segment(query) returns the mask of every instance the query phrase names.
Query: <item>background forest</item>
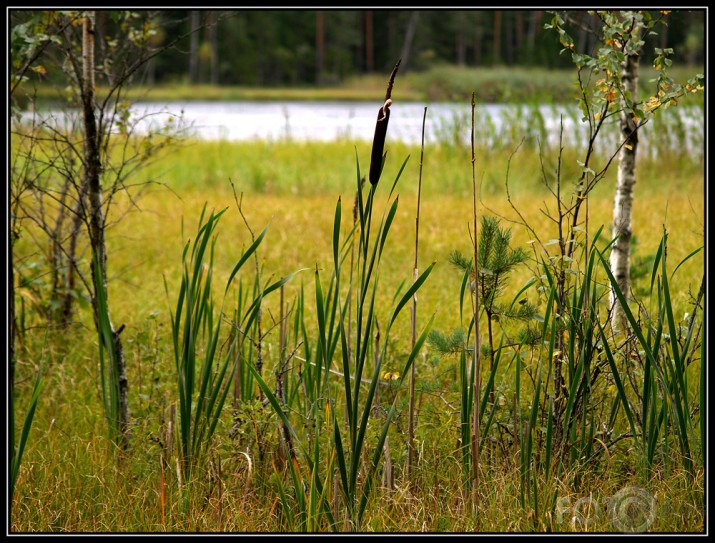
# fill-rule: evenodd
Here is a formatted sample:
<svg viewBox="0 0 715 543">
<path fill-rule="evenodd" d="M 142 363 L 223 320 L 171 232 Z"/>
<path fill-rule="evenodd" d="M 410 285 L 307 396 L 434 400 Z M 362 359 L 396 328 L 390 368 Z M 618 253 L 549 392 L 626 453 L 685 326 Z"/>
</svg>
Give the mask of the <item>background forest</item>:
<svg viewBox="0 0 715 543">
<path fill-rule="evenodd" d="M 544 10 L 415 10 L 268 10 L 183 10 L 139 11 L 134 14 L 152 26 L 147 46 L 158 48 L 190 33 L 188 37 L 150 61 L 143 71 L 142 82 L 148 85 L 180 82 L 256 86 L 337 84 L 353 76 L 389 72 L 397 58 L 402 58 L 401 73 L 426 70 L 446 64 L 464 67 L 539 67 L 545 69 L 568 69 L 571 64 L 570 57 L 558 54 L 562 46 L 543 27 L 553 16 Z M 674 64 L 692 66 L 704 62 L 705 11 L 701 10 L 679 10 L 670 13 L 668 23 L 655 34 L 644 37 L 643 64 L 652 63 L 654 47 L 674 48 Z M 577 29 L 573 34 L 576 52 L 583 53 L 593 48 L 600 22 L 596 15 L 584 11 L 572 13 Z M 100 41 L 111 42 L 122 22 L 117 12 L 97 10 L 96 30 Z M 11 24 L 15 25 L 28 16 L 26 12 L 12 11 Z M 47 73 L 47 82 L 60 81 L 60 74 Z"/>
</svg>

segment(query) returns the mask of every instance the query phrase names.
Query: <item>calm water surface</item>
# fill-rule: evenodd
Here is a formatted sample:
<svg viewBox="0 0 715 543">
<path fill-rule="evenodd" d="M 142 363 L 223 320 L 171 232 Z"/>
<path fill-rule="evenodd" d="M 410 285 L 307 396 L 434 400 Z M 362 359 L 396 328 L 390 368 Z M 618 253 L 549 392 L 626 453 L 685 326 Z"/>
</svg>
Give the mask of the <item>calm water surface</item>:
<svg viewBox="0 0 715 543">
<path fill-rule="evenodd" d="M 131 116 L 136 122 L 136 132 L 143 133 L 163 127 L 182 127 L 187 134 L 200 139 L 238 141 L 259 139 L 274 141 L 333 141 L 341 139 L 371 141 L 380 103 L 340 101 L 283 101 L 245 102 L 192 101 L 188 102 L 138 102 L 131 107 Z M 583 145 L 587 139 L 588 127 L 576 106 L 547 105 L 527 106 L 496 104 L 477 104 L 475 114 L 475 139 L 478 144 L 500 144 L 515 145 L 523 138 L 539 139 L 553 145 L 558 144 L 562 125 L 564 142 Z M 704 152 L 704 108 L 683 105 L 662 112 L 641 131 L 641 142 L 645 143 L 655 133 L 659 144 L 699 153 Z M 437 103 L 428 105 L 424 133 L 425 143 L 444 141 L 468 144 L 471 132 L 471 105 L 467 103 Z M 396 102 L 391 109 L 388 140 L 414 144 L 421 143 L 425 104 Z M 37 112 L 33 122 L 44 122 L 57 127 L 77 120 L 79 112 L 62 110 Z M 619 145 L 618 117 L 614 115 L 607 123 L 600 138 L 610 145 Z M 32 113 L 26 112 L 23 116 L 28 123 L 32 118 Z"/>
</svg>

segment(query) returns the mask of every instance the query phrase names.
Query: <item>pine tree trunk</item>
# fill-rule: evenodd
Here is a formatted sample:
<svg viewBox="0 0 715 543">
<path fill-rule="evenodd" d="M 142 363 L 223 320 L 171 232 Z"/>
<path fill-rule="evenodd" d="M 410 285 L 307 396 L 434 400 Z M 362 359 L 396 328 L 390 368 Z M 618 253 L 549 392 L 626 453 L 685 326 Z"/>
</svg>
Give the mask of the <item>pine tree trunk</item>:
<svg viewBox="0 0 715 543">
<path fill-rule="evenodd" d="M 474 17 L 474 26 L 475 30 L 474 39 L 474 62 L 475 66 L 480 66 L 482 59 L 482 47 L 483 31 L 481 13 L 480 11 L 476 11 Z"/>
<path fill-rule="evenodd" d="M 636 157 L 638 141 L 636 126 L 631 116 L 621 112 L 620 126 L 622 138 L 626 141 L 620 152 L 617 184 L 614 202 L 612 236 L 617 238 L 612 248 L 610 259 L 611 270 L 616 279 L 619 288 L 628 303 L 630 286 L 630 247 L 632 232 L 632 211 L 634 191 L 634 187 L 636 180 Z M 639 54 L 626 55 L 621 76 L 626 92 L 630 93 L 632 101 L 636 101 L 638 74 Z M 621 324 L 625 324 L 623 310 L 612 288 L 610 298 L 612 309 L 612 324 L 615 328 L 619 328 Z"/>
<path fill-rule="evenodd" d="M 94 12 L 88 12 L 83 21 L 83 77 L 81 93 L 83 108 L 84 146 L 84 177 L 83 184 L 87 189 L 89 204 L 89 229 L 93 260 L 92 264 L 93 272 L 92 277 L 98 277 L 92 302 L 96 324 L 99 330 L 99 308 L 97 292 L 102 289 L 107 293 L 106 265 L 105 224 L 102 203 L 101 166 L 98 129 L 95 108 L 94 51 Z M 121 446 L 124 451 L 128 446 L 128 426 L 129 420 L 128 397 L 128 384 L 122 343 L 119 335 L 122 329 L 115 330 L 111 322 L 107 303 L 107 317 L 110 323 L 113 339 L 112 345 L 106 345 L 106 349 L 112 349 L 111 359 L 116 366 L 119 390 L 119 409 L 117 425 Z M 97 264 L 100 268 L 97 274 L 94 268 Z"/>
<path fill-rule="evenodd" d="M 494 23 L 493 30 L 493 49 L 492 64 L 501 64 L 501 27 L 502 13 L 499 11 L 495 11 L 493 23 Z"/>
<path fill-rule="evenodd" d="M 370 73 L 374 72 L 374 43 L 373 14 L 372 10 L 367 10 L 365 13 L 365 56 L 366 54 L 365 64 L 366 72 Z"/>
<path fill-rule="evenodd" d="M 520 51 L 523 43 L 524 33 L 524 16 L 522 11 L 515 11 L 515 41 L 514 45 L 518 52 Z"/>
<path fill-rule="evenodd" d="M 324 17 L 324 12 L 320 10 L 316 12 L 316 83 L 320 85 L 323 83 L 324 71 L 325 40 Z"/>
<path fill-rule="evenodd" d="M 505 50 L 506 60 L 507 66 L 512 66 L 514 61 L 514 34 L 513 21 L 510 13 L 507 13 L 505 19 Z"/>
<path fill-rule="evenodd" d="M 541 11 L 536 10 L 531 13 L 527 35 L 527 46 L 529 53 L 529 58 L 530 60 L 534 58 L 534 49 L 536 40 L 536 36 L 539 29 L 539 25 L 541 18 Z"/>
<path fill-rule="evenodd" d="M 456 24 L 457 24 L 455 40 L 456 60 L 457 65 L 462 66 L 466 66 L 466 51 L 467 47 L 465 33 L 466 12 L 459 11 L 456 14 L 457 19 Z"/>
<path fill-rule="evenodd" d="M 408 63 L 415 33 L 419 16 L 419 11 L 412 11 L 409 18 L 401 53 L 401 65 L 404 72 Z"/>
<path fill-rule="evenodd" d="M 210 75 L 210 81 L 212 85 L 219 85 L 219 70 L 218 47 L 218 25 L 219 17 L 217 12 L 211 10 L 210 15 L 210 20 L 209 31 L 211 50 Z"/>
</svg>

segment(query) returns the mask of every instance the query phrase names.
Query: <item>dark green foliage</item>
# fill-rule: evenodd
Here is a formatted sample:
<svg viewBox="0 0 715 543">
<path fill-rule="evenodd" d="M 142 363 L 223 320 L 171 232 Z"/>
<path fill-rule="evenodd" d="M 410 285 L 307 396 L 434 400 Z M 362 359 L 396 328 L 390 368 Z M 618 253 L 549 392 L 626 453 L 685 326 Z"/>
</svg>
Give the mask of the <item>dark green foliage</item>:
<svg viewBox="0 0 715 543">
<path fill-rule="evenodd" d="M 517 265 L 527 261 L 527 252 L 522 248 L 513 249 L 510 247 L 511 229 L 501 229 L 497 217 L 484 216 L 481 225 L 478 256 L 480 277 L 479 282 L 482 293 L 482 300 L 487 308 L 495 306 L 495 301 L 503 292 L 510 271 Z"/>
<path fill-rule="evenodd" d="M 516 335 L 516 342 L 522 346 L 529 347 L 533 347 L 537 345 L 541 340 L 542 336 L 540 331 L 531 326 L 527 326 L 519 330 Z"/>
<path fill-rule="evenodd" d="M 466 341 L 466 336 L 464 330 L 460 328 L 453 331 L 450 335 L 446 335 L 436 329 L 431 331 L 428 337 L 428 343 L 432 349 L 436 351 L 441 356 L 458 354 L 467 348 Z"/>
<path fill-rule="evenodd" d="M 388 70 L 404 46 L 404 36 L 410 21 L 411 11 L 403 9 L 351 10 L 324 10 L 322 25 L 318 25 L 317 10 L 255 9 L 199 11 L 199 24 L 209 26 L 211 15 L 217 23 L 215 43 L 207 29 L 199 29 L 197 54 L 202 60 L 198 75 L 201 82 L 208 82 L 211 48 L 216 47 L 218 82 L 223 85 L 271 86 L 342 82 L 351 76 Z M 560 47 L 557 37 L 545 31 L 544 26 L 550 19 L 549 12 L 534 10 L 473 10 L 426 10 L 420 12 L 413 39 L 408 69 L 420 71 L 448 64 L 474 66 L 537 66 L 551 68 L 569 68 L 569 58 L 558 54 Z M 105 40 L 117 35 L 121 23 L 140 26 L 146 21 L 155 21 L 157 31 L 148 37 L 149 46 L 161 46 L 191 30 L 189 10 L 104 11 L 100 39 Z M 678 48 L 676 62 L 703 61 L 704 10 L 679 10 L 669 14 L 665 47 L 674 47 L 688 40 L 689 48 Z M 160 82 L 187 80 L 189 70 L 189 39 L 187 36 L 179 45 L 156 57 L 155 62 L 139 73 Z M 11 45 L 13 54 L 22 40 L 33 39 L 39 44 L 46 33 L 35 28 L 42 12 L 26 10 L 10 10 Z M 585 28 L 597 29 L 598 17 L 581 9 L 565 13 Z M 584 31 L 573 37 L 577 51 L 588 51 L 594 42 L 590 32 Z M 660 35 L 647 35 L 644 62 L 653 61 L 648 52 L 663 46 Z M 514 92 L 515 86 L 505 85 L 496 91 L 479 89 L 483 92 L 502 95 Z M 322 27 L 323 73 L 319 72 L 316 61 L 320 40 Z M 127 49 L 126 63 L 134 62 L 142 50 L 135 47 Z M 48 73 L 44 77 L 53 83 L 60 74 Z M 658 11 L 651 11 L 653 19 L 659 16 Z M 128 13 L 138 14 L 136 18 L 126 17 Z"/>
<path fill-rule="evenodd" d="M 510 245 L 511 237 L 511 229 L 501 229 L 498 218 L 490 216 L 483 216 L 479 233 L 479 243 L 478 248 L 480 303 L 485 312 L 490 320 L 499 321 L 503 318 L 523 320 L 531 320 L 537 316 L 536 308 L 523 297 L 515 305 L 513 301 L 509 306 L 498 303 L 498 299 L 503 293 L 508 281 L 510 272 L 518 265 L 524 263 L 529 256 L 523 248 L 512 249 Z M 469 274 L 469 287 L 473 291 L 474 285 L 473 262 L 457 250 L 453 250 L 447 259 L 456 267 Z"/>
</svg>

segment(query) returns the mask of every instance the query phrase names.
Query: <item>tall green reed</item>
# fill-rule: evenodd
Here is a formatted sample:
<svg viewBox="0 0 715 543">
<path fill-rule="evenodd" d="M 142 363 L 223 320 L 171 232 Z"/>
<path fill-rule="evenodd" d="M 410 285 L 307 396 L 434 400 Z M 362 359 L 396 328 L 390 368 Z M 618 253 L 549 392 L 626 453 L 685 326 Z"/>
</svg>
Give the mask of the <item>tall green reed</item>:
<svg viewBox="0 0 715 543">
<path fill-rule="evenodd" d="M 410 374 L 409 387 L 408 439 L 408 479 L 413 483 L 413 476 L 415 460 L 415 403 L 416 367 L 413 363 Z M 419 169 L 418 189 L 417 196 L 417 208 L 415 222 L 415 254 L 413 272 L 413 281 L 416 281 L 419 275 L 418 261 L 419 249 L 419 238 L 420 208 L 422 184 L 422 171 L 424 160 L 424 142 L 427 107 L 425 107 L 423 116 L 421 149 Z M 417 297 L 414 295 L 411 311 L 411 343 L 414 348 L 417 338 Z"/>
<path fill-rule="evenodd" d="M 378 279 L 380 262 L 389 230 L 397 210 L 398 200 L 397 196 L 382 217 L 373 244 L 370 248 L 370 225 L 376 185 L 372 185 L 365 204 L 359 197 L 360 234 L 358 263 L 358 278 L 355 323 L 356 329 L 353 372 L 345 349 L 341 350 L 344 376 L 343 385 L 348 433 L 344 440 L 333 408 L 334 442 L 338 453 L 337 458 L 343 494 L 349 516 L 358 530 L 367 504 L 367 499 L 380 458 L 391 420 L 395 413 L 397 394 L 394 399 L 385 421 L 361 490 L 358 484 L 358 476 L 368 421 L 380 377 L 380 370 L 385 359 L 391 330 L 401 311 L 429 276 L 435 263 L 422 272 L 399 300 L 381 334 L 384 338 L 376 363 L 372 369 L 368 390 L 362 405 L 360 401 L 362 377 L 368 370 L 367 363 L 370 359 L 371 343 L 376 323 L 375 302 L 379 283 Z M 411 349 L 401 375 L 399 386 L 409 371 L 426 338 L 428 330 L 431 326 L 431 320 Z M 347 341 L 344 324 L 346 315 L 342 314 L 340 321 L 341 344 L 346 345 Z M 404 166 L 404 162 L 390 193 L 389 200 Z M 341 270 L 336 265 L 335 274 L 338 278 Z M 354 383 L 349 381 L 354 374 Z M 358 163 L 358 179 L 360 178 Z"/>
<path fill-rule="evenodd" d="M 391 74 L 385 101 L 379 112 L 371 157 L 369 192 L 365 198 L 359 160 L 356 155 L 357 185 L 356 212 L 348 238 L 341 243 L 342 219 L 342 204 L 339 198 L 334 213 L 332 247 L 333 267 L 325 290 L 319 268 L 315 272 L 315 301 L 317 324 L 317 343 L 314 353 L 315 364 L 306 387 L 306 400 L 311 402 L 312 423 L 307 438 L 299 436 L 288 417 L 287 411 L 257 372 L 252 370 L 254 377 L 281 420 L 307 467 L 307 474 L 301 469 L 298 456 L 292 449 L 289 465 L 300 521 L 294 528 L 305 530 L 316 528 L 325 516 L 333 529 L 338 529 L 338 519 L 325 499 L 327 489 L 335 475 L 333 465 L 337 466 L 338 486 L 344 509 L 344 525 L 356 530 L 360 529 L 397 403 L 396 393 L 370 455 L 367 451 L 368 426 L 375 403 L 383 363 L 387 357 L 390 333 L 401 312 L 430 275 L 435 263 L 417 276 L 402 297 L 398 292 L 392 300 L 396 301 L 380 333 L 385 338 L 379 345 L 374 337 L 378 324 L 379 269 L 389 232 L 397 213 L 399 197 L 392 195 L 408 160 L 403 163 L 393 183 L 376 231 L 373 230 L 374 204 L 386 155 L 383 151 L 391 101 L 390 95 L 399 61 Z M 398 390 L 427 338 L 431 320 L 409 351 L 398 385 Z M 341 287 L 344 267 L 350 254 L 349 289 Z M 352 236 L 357 236 L 356 254 L 354 256 Z M 281 487 L 281 495 L 286 506 L 287 495 Z M 306 486 L 312 499 L 306 501 Z M 344 416 L 337 417 L 341 408 Z"/>
<path fill-rule="evenodd" d="M 180 437 L 177 443 L 185 484 L 190 485 L 193 472 L 202 455 L 208 448 L 229 389 L 230 376 L 228 369 L 235 343 L 234 339 L 226 353 L 219 353 L 219 335 L 223 311 L 222 305 L 215 322 L 215 308 L 212 295 L 213 263 L 216 240 L 214 233 L 219 219 L 225 210 L 216 215 L 212 211 L 204 223 L 205 206 L 200 217 L 197 235 L 193 243 L 189 240 L 186 244 L 182 255 L 183 271 L 175 312 L 170 312 L 179 400 L 179 425 Z"/>
<path fill-rule="evenodd" d="M 598 332 L 607 289 L 597 275 L 596 263 L 600 252 L 598 246 L 602 228 L 595 233 L 590 243 L 585 237 L 573 240 L 580 249 L 569 262 L 570 278 L 568 294 L 559 304 L 559 286 L 554 271 L 554 258 L 542 258 L 540 264 L 542 285 L 539 289 L 548 296 L 538 343 L 534 351 L 540 362 L 529 415 L 520 452 L 521 491 L 520 498 L 523 508 L 529 504 L 537 520 L 540 512 L 553 514 L 558 494 L 557 482 L 567 480 L 578 486 L 584 468 L 597 462 L 598 458 L 620 439 L 613 436 L 614 408 L 606 393 L 607 363 L 602 355 L 603 341 Z M 554 392 L 555 382 L 552 377 L 555 364 L 559 364 L 564 370 L 561 395 Z M 517 398 L 520 394 L 522 364 L 518 359 L 516 380 Z M 610 419 L 604 408 L 611 404 Z M 539 503 L 540 497 L 549 497 L 546 503 Z M 562 414 L 556 418 L 557 410 Z"/>
<path fill-rule="evenodd" d="M 10 471 L 8 507 L 11 512 L 16 483 L 19 476 L 22 459 L 34 418 L 37 405 L 43 385 L 42 370 L 42 365 L 39 370 L 25 416 L 19 441 L 16 444 L 15 415 L 15 391 L 14 383 L 10 383 L 9 412 L 8 416 L 9 428 L 9 441 L 10 445 L 9 464 Z"/>
<path fill-rule="evenodd" d="M 224 318 L 224 304 L 229 288 L 239 272 L 260 245 L 266 233 L 267 227 L 243 253 L 227 280 L 221 305 L 216 312 L 212 294 L 214 253 L 217 239 L 216 228 L 225 210 L 218 213 L 211 212 L 206 218 L 206 206 L 201 212 L 196 240 L 186 242 L 182 256 L 183 272 L 175 311 L 171 312 L 171 322 L 179 401 L 179 436 L 178 445 L 181 467 L 187 486 L 191 483 L 194 472 L 209 448 L 229 392 L 233 373 L 229 370 L 240 335 L 233 329 L 226 346 L 220 344 L 221 323 Z M 256 319 L 263 297 L 279 288 L 292 278 L 293 274 L 260 288 L 249 304 L 240 292 L 238 309 L 244 311 L 233 325 L 240 330 L 249 330 Z"/>
<path fill-rule="evenodd" d="M 676 323 L 670 285 L 677 270 L 703 248 L 698 248 L 683 259 L 669 276 L 667 266 L 667 233 L 664 233 L 655 260 L 651 276 L 651 309 L 645 313 L 645 321 L 636 318 L 632 310 L 626 305 L 623 293 L 614 286 L 614 291 L 623 305 L 631 332 L 637 341 L 638 349 L 631 353 L 643 364 L 641 390 L 634 391 L 640 401 L 637 410 L 632 409 L 624 382 L 628 382 L 619 374 L 615 356 L 605 339 L 605 329 L 599 324 L 600 337 L 604 339 L 605 352 L 618 389 L 618 399 L 626 414 L 633 435 L 640 437 L 642 455 L 647 471 L 652 471 L 657 446 L 665 447 L 670 425 L 677 439 L 682 467 L 689 473 L 694 474 L 694 453 L 693 441 L 700 437 L 701 451 L 704 435 L 705 395 L 703 379 L 705 362 L 704 311 L 699 323 L 696 317 L 696 312 L 702 300 L 703 290 L 702 285 L 694 305 L 695 309 L 684 332 Z M 700 355 L 699 396 L 694 398 L 688 370 L 694 366 Z M 599 256 L 612 286 L 616 281 L 602 253 Z M 696 411 L 700 417 L 699 436 L 694 421 Z M 699 338 L 701 343 L 699 354 L 697 343 Z"/>
<path fill-rule="evenodd" d="M 101 268 L 98 263 L 98 254 L 95 258 L 95 264 L 92 268 L 94 276 L 94 281 L 97 309 L 96 313 L 99 342 L 100 379 L 101 387 L 101 395 L 107 426 L 109 440 L 118 447 L 124 449 L 127 445 L 127 436 L 120 420 L 120 377 L 115 358 L 117 354 L 115 347 L 115 332 L 111 324 L 109 310 L 107 303 L 107 295 L 106 286 L 101 274 Z"/>
<path fill-rule="evenodd" d="M 376 390 L 380 383 L 380 371 L 387 354 L 388 339 L 392 328 L 401 312 L 431 273 L 434 263 L 426 269 L 398 300 L 387 322 L 376 363 L 369 368 L 377 320 L 378 272 L 389 230 L 397 211 L 397 197 L 383 214 L 374 239 L 370 244 L 370 225 L 376 185 L 372 185 L 365 201 L 360 196 L 359 247 L 356 265 L 358 281 L 356 293 L 354 351 L 352 361 L 348 350 L 347 323 L 351 317 L 346 311 L 349 293 L 340 288 L 342 270 L 350 249 L 350 243 L 340 243 L 342 207 L 339 199 L 335 210 L 333 236 L 333 269 L 326 291 L 320 279 L 320 271 L 316 269 L 315 296 L 317 315 L 317 343 L 312 379 L 306 386 L 309 400 L 315 401 L 310 410 L 314 414 L 312 435 L 300 437 L 288 418 L 285 410 L 263 379 L 253 370 L 254 377 L 297 444 L 308 467 L 306 477 L 320 498 L 313 508 L 329 516 L 331 526 L 338 527 L 324 500 L 326 486 L 333 476 L 333 456 L 338 469 L 339 485 L 347 519 L 353 529 L 359 529 L 380 461 L 390 424 L 396 410 L 397 394 L 393 400 L 368 463 L 363 465 L 368 423 L 374 405 Z M 407 358 L 398 385 L 398 389 L 426 339 L 430 323 L 417 339 Z M 303 484 L 297 456 L 288 464 L 300 497 Z M 309 529 L 307 519 L 311 518 L 307 511 L 301 514 L 299 529 Z M 347 423 L 343 433 L 341 429 L 344 423 L 337 415 L 341 406 Z M 332 438 L 327 444 L 320 439 L 324 429 Z M 321 459 L 328 459 L 328 469 L 320 470 Z M 331 454 L 324 453 L 320 448 L 330 447 Z M 307 503 L 299 497 L 300 510 Z M 358 163 L 358 188 L 360 178 Z"/>
<path fill-rule="evenodd" d="M 704 316 L 699 319 L 695 315 L 702 301 L 701 293 L 694 303 L 695 309 L 686 326 L 677 326 L 669 286 L 677 270 L 701 249 L 694 250 L 669 274 L 666 265 L 667 235 L 663 236 L 652 270 L 650 308 L 640 307 L 640 318 L 636 318 L 619 289 L 615 291 L 623 303 L 629 327 L 628 333 L 617 335 L 610 328 L 607 299 L 608 283 L 615 285 L 606 254 L 612 242 L 601 248 L 601 227 L 574 262 L 573 283 L 565 306 L 556 304 L 558 288 L 549 263 L 542 262 L 543 293 L 548 294 L 540 335 L 542 344 L 536 348 L 538 367 L 527 419 L 521 421 L 523 439 L 520 450 L 520 500 L 522 507 L 531 507 L 535 519 L 555 509 L 560 484 L 569 481 L 578 488 L 586 469 L 595 467 L 603 455 L 610 456 L 609 450 L 624 440 L 632 440 L 645 474 L 652 474 L 658 450 L 663 452 L 662 462 L 666 467 L 674 462 L 669 456 L 668 435 L 675 437 L 679 453 L 676 462 L 692 475 L 695 467 L 694 451 L 701 450 L 704 431 L 703 343 Z M 556 419 L 552 375 L 554 361 L 559 357 L 565 368 L 563 416 L 559 427 Z M 515 382 L 517 407 L 524 395 L 521 354 L 517 352 Z M 607 277 L 607 284 L 599 275 L 600 267 Z M 698 395 L 693 380 L 701 382 Z M 563 351 L 556 348 L 560 336 Z M 699 428 L 695 414 L 700 414 Z"/>
</svg>

